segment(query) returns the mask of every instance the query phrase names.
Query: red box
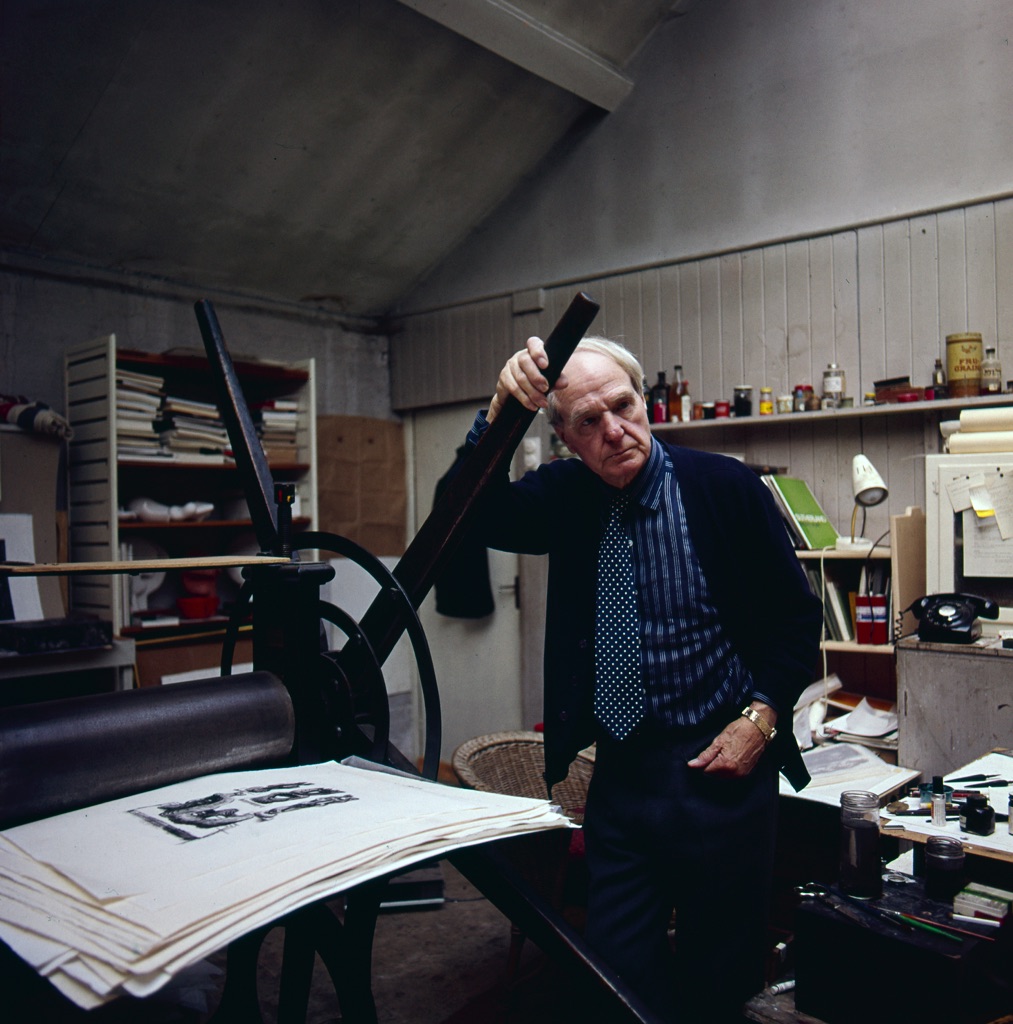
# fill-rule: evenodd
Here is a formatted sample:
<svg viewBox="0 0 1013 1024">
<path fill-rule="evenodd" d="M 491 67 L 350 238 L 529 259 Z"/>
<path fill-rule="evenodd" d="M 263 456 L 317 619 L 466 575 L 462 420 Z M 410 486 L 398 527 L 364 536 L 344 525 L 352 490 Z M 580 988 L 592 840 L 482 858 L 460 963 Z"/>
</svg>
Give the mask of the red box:
<svg viewBox="0 0 1013 1024">
<path fill-rule="evenodd" d="M 861 644 L 880 645 L 889 643 L 889 634 L 887 618 L 886 595 L 857 595 L 856 600 L 856 641 Z"/>
</svg>

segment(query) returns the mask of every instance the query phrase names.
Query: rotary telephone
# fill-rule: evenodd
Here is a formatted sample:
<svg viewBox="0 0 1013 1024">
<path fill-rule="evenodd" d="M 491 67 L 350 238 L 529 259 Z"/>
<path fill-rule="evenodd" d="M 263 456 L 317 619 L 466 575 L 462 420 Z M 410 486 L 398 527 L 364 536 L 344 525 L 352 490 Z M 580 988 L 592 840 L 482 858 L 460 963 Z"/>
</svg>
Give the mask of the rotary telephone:
<svg viewBox="0 0 1013 1024">
<path fill-rule="evenodd" d="M 981 626 L 978 616 L 996 620 L 999 615 L 999 606 L 992 600 L 975 595 L 956 593 L 945 593 L 922 597 L 911 606 L 911 611 L 919 621 L 918 636 L 921 641 L 968 644 L 973 642 L 981 635 Z"/>
</svg>

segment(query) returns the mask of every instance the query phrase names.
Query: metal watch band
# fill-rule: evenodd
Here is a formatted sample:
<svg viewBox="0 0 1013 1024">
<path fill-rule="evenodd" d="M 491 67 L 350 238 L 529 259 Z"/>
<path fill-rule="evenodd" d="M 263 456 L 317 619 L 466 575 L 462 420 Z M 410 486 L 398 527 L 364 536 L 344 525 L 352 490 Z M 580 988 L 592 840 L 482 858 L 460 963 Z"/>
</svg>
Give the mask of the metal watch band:
<svg viewBox="0 0 1013 1024">
<path fill-rule="evenodd" d="M 747 706 L 741 711 L 741 715 L 753 723 L 759 730 L 763 734 L 765 742 L 769 743 L 776 735 L 777 732 L 776 727 L 771 726 L 759 713 L 756 709 Z"/>
</svg>

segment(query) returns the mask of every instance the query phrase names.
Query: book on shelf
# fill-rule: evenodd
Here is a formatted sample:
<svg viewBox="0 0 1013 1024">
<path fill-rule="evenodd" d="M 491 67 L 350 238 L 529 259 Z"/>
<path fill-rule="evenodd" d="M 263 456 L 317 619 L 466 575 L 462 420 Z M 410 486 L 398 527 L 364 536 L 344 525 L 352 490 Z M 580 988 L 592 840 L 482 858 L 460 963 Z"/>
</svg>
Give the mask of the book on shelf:
<svg viewBox="0 0 1013 1024">
<path fill-rule="evenodd" d="M 116 375 L 117 386 L 122 386 L 137 391 L 159 394 L 164 390 L 165 382 L 164 377 L 125 369 L 117 366 Z"/>
<path fill-rule="evenodd" d="M 117 457 L 121 459 L 144 458 L 171 459 L 172 453 L 156 442 L 152 443 L 144 443 L 138 439 L 129 438 L 125 440 L 120 440 L 117 447 Z"/>
<path fill-rule="evenodd" d="M 250 407 L 253 410 L 265 410 L 281 412 L 294 412 L 298 411 L 298 401 L 294 399 L 285 399 L 275 398 L 252 403 Z"/>
<path fill-rule="evenodd" d="M 118 413 L 115 420 L 117 432 L 121 434 L 129 434 L 157 440 L 157 433 L 154 419 Z"/>
<path fill-rule="evenodd" d="M 848 596 L 844 589 L 837 581 L 827 579 L 826 588 L 826 602 L 829 606 L 837 628 L 838 635 L 836 639 L 849 642 L 855 639 Z"/>
<path fill-rule="evenodd" d="M 116 407 L 118 411 L 128 411 L 149 414 L 153 420 L 161 405 L 161 397 L 156 394 L 121 389 L 117 389 L 116 398 Z"/>
<path fill-rule="evenodd" d="M 207 419 L 220 420 L 220 414 L 217 405 L 184 398 L 177 396 L 166 396 L 163 402 L 163 407 L 166 413 L 177 413 Z"/>
<path fill-rule="evenodd" d="M 815 550 L 834 546 L 839 535 L 805 481 L 799 478 L 776 474 L 768 474 L 760 477 L 772 492 L 797 548 Z"/>
<path fill-rule="evenodd" d="M 279 410 L 261 409 L 253 412 L 253 420 L 268 425 L 294 425 L 297 421 L 297 412 L 294 410 Z"/>
<path fill-rule="evenodd" d="M 180 626 L 180 617 L 173 613 L 156 609 L 133 611 L 133 624 L 144 629 L 153 629 Z"/>
<path fill-rule="evenodd" d="M 816 565 L 806 565 L 804 569 L 813 593 L 823 602 L 826 637 L 830 640 L 852 642 L 855 638 L 854 623 L 849 592 L 838 581 L 828 577 Z"/>
</svg>

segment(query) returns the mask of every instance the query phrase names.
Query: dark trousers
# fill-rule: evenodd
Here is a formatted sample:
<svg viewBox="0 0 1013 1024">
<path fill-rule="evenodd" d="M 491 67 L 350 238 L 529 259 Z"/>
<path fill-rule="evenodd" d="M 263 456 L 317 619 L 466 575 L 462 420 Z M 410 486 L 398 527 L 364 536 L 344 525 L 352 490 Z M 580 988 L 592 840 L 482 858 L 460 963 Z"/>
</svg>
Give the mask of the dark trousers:
<svg viewBox="0 0 1013 1024">
<path fill-rule="evenodd" d="M 683 1022 L 735 1020 L 742 1003 L 762 987 L 776 830 L 777 771 L 767 754 L 745 780 L 718 779 L 686 766 L 719 729 L 692 736 L 637 735 L 623 742 L 599 741 L 594 775 L 589 790 L 584 828 L 589 882 L 587 940 L 665 1020 Z M 675 953 L 673 957 L 666 930 L 675 908 Z"/>
</svg>

